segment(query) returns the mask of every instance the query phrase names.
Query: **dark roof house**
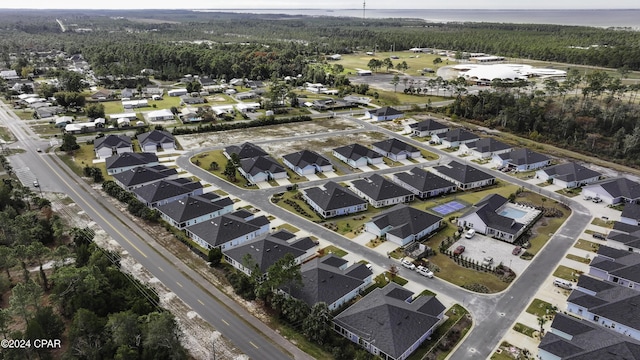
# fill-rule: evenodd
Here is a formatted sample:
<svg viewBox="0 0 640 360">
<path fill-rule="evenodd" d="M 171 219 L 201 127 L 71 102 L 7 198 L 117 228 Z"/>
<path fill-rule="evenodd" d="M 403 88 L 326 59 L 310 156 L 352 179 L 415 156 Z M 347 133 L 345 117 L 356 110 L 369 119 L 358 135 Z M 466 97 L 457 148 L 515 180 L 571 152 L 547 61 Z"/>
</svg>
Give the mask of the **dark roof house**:
<svg viewBox="0 0 640 360">
<path fill-rule="evenodd" d="M 254 217 L 254 214 L 242 209 L 231 213 L 223 215 L 207 221 L 204 221 L 186 228 L 187 235 L 202 246 L 208 249 L 215 247 L 219 247 L 223 250 L 236 246 L 268 232 L 270 222 L 268 218 L 264 216 Z"/>
<path fill-rule="evenodd" d="M 328 181 L 323 188 L 319 187 L 315 187 L 302 190 L 303 196 L 305 200 L 317 213 L 326 218 L 367 210 L 367 201 L 359 197 L 347 188 L 346 188 L 332 181 Z"/>
<path fill-rule="evenodd" d="M 198 195 L 202 193 L 203 187 L 201 183 L 187 178 L 177 178 L 169 180 L 165 179 L 143 186 L 133 189 L 132 191 L 138 199 L 150 207 L 155 207 L 184 198 L 190 195 Z"/>
<path fill-rule="evenodd" d="M 455 161 L 452 161 L 446 165 L 437 166 L 433 168 L 437 175 L 456 184 L 461 190 L 467 190 L 490 185 L 495 184 L 495 177 L 492 175 L 472 166 Z"/>
<path fill-rule="evenodd" d="M 178 173 L 176 169 L 167 167 L 163 165 L 157 165 L 153 166 L 138 166 L 129 170 L 117 173 L 113 175 L 115 182 L 126 190 L 131 190 L 137 187 L 167 178 L 177 177 Z"/>
<path fill-rule="evenodd" d="M 416 166 L 407 172 L 401 172 L 392 175 L 392 180 L 402 186 L 414 193 L 417 196 L 421 198 L 427 198 L 455 191 L 458 187 L 452 182 Z"/>
<path fill-rule="evenodd" d="M 196 224 L 233 211 L 233 201 L 228 197 L 222 197 L 214 193 L 207 193 L 205 194 L 188 196 L 182 199 L 158 206 L 157 209 L 162 215 L 163 219 L 180 229 Z"/>
<path fill-rule="evenodd" d="M 226 156 L 229 158 L 231 154 L 236 153 L 240 159 L 252 158 L 260 156 L 265 156 L 269 154 L 258 146 L 253 144 L 249 142 L 246 142 L 239 146 L 233 145 L 226 147 L 224 151 Z"/>
<path fill-rule="evenodd" d="M 353 190 L 356 194 L 365 198 L 373 207 L 380 207 L 409 202 L 414 199 L 414 194 L 408 190 L 378 174 L 373 174 L 367 178 L 355 180 L 352 182 Z"/>
<path fill-rule="evenodd" d="M 135 167 L 146 166 L 154 166 L 159 165 L 159 159 L 155 154 L 146 152 L 140 153 L 126 152 L 121 154 L 111 156 L 105 159 L 106 170 L 108 174 L 112 175 L 129 170 Z"/>
</svg>

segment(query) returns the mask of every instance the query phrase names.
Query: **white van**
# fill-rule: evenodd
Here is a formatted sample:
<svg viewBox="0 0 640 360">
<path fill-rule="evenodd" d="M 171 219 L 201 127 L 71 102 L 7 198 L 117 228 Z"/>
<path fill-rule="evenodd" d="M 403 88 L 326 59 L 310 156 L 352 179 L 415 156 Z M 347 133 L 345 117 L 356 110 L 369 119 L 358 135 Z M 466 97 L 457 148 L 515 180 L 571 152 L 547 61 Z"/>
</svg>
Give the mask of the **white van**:
<svg viewBox="0 0 640 360">
<path fill-rule="evenodd" d="M 469 239 L 473 238 L 476 232 L 474 229 L 469 229 L 465 234 L 465 238 Z"/>
<path fill-rule="evenodd" d="M 553 280 L 553 283 L 554 285 L 561 288 L 571 290 L 573 289 L 573 284 L 569 281 L 563 279 L 557 278 Z"/>
</svg>

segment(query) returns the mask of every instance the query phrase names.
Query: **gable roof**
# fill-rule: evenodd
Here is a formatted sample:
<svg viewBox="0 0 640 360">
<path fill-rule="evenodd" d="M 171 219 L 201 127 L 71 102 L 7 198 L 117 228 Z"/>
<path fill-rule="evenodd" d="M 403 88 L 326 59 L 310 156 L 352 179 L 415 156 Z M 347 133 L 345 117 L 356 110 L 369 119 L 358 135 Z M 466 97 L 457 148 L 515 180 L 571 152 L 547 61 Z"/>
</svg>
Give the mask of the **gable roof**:
<svg viewBox="0 0 640 360">
<path fill-rule="evenodd" d="M 271 222 L 264 216 L 253 218 L 253 214 L 243 210 L 239 210 L 232 213 L 223 215 L 207 221 L 201 222 L 187 228 L 189 231 L 213 246 L 219 246 L 227 242 L 248 234 L 252 233 L 258 230 L 263 226 Z"/>
<path fill-rule="evenodd" d="M 247 173 L 253 176 L 259 173 L 265 172 L 274 173 L 278 173 L 287 172 L 283 166 L 270 156 L 266 155 L 267 156 L 259 156 L 251 158 L 245 158 L 240 160 L 240 165 L 243 170 Z"/>
<path fill-rule="evenodd" d="M 303 190 L 306 196 L 322 209 L 327 211 L 345 208 L 365 204 L 367 203 L 367 201 L 359 197 L 347 188 L 346 188 L 332 181 L 330 181 L 324 184 L 324 189 L 319 187 L 310 188 Z"/>
<path fill-rule="evenodd" d="M 453 129 L 444 134 L 437 135 L 440 138 L 451 142 L 466 141 L 474 139 L 479 139 L 479 137 L 472 133 L 468 131 L 463 129 L 457 128 L 458 129 Z"/>
<path fill-rule="evenodd" d="M 115 135 L 111 134 L 94 140 L 94 147 L 96 150 L 104 147 L 115 148 L 119 148 L 130 147 L 132 144 L 130 137 L 123 135 Z"/>
<path fill-rule="evenodd" d="M 542 339 L 539 348 L 558 357 L 563 360 L 640 360 L 640 342 L 629 337 L 589 322 L 566 315 L 557 312 L 551 325 L 551 329 Z M 565 334 L 570 335 L 568 339 Z"/>
<path fill-rule="evenodd" d="M 543 154 L 532 151 L 526 148 L 517 148 L 510 152 L 505 153 L 498 155 L 501 159 L 506 160 L 515 165 L 533 164 L 548 161 L 551 159 L 549 157 Z"/>
<path fill-rule="evenodd" d="M 316 165 L 322 167 L 322 166 L 331 165 L 331 163 L 328 159 L 314 151 L 307 150 L 304 150 L 285 155 L 282 157 L 294 166 L 296 166 L 300 168 L 304 168 L 310 165 Z"/>
<path fill-rule="evenodd" d="M 422 192 L 434 190 L 451 187 L 455 187 L 455 184 L 447 180 L 421 168 L 415 167 L 407 172 L 402 172 L 394 174 L 397 179 L 414 188 Z"/>
<path fill-rule="evenodd" d="M 284 229 L 279 231 L 242 244 L 224 251 L 225 255 L 231 258 L 247 267 L 248 264 L 243 263 L 246 255 L 250 255 L 252 260 L 264 275 L 270 267 L 287 254 L 292 254 L 295 259 L 307 253 L 305 252 L 317 245 L 315 243 L 306 241 L 307 237 L 291 242 L 287 241 L 296 237 Z M 302 247 L 299 246 L 301 242 L 306 244 Z"/>
<path fill-rule="evenodd" d="M 137 139 L 142 147 L 148 143 L 154 144 L 175 143 L 175 139 L 173 135 L 166 131 L 156 130 L 137 135 Z"/>
<path fill-rule="evenodd" d="M 373 174 L 367 178 L 355 180 L 352 183 L 354 187 L 375 201 L 379 201 L 404 196 L 414 195 L 410 191 L 378 174 Z"/>
<path fill-rule="evenodd" d="M 494 176 L 481 170 L 469 165 L 460 163 L 456 161 L 452 161 L 448 164 L 434 167 L 434 171 L 435 170 L 440 173 L 463 184 L 471 183 L 495 178 Z"/>
<path fill-rule="evenodd" d="M 336 258 L 343 260 L 331 254 L 321 258 L 316 258 L 302 265 L 300 270 L 302 277 L 302 286 L 295 284 L 288 284 L 281 287 L 293 297 L 302 301 L 311 306 L 319 302 L 324 302 L 330 305 L 364 284 L 366 278 L 371 276 L 372 272 L 363 263 L 356 263 L 345 269 L 331 265 L 327 258 Z"/>
<path fill-rule="evenodd" d="M 623 197 L 629 199 L 636 199 L 640 198 L 640 184 L 627 178 L 623 177 L 622 178 L 608 179 L 600 183 L 591 185 L 590 187 L 595 186 L 599 186 L 603 188 L 610 196 L 614 198 Z M 625 204 L 625 209 L 627 207 Z M 624 215 L 624 209 L 623 212 Z"/>
<path fill-rule="evenodd" d="M 138 153 L 128 152 L 108 157 L 105 161 L 106 169 L 111 169 L 134 166 L 143 166 L 152 163 L 157 163 L 159 160 L 155 154 L 151 153 Z"/>
<path fill-rule="evenodd" d="M 187 178 L 176 178 L 178 179 L 169 180 L 165 179 L 131 190 L 137 195 L 143 199 L 148 203 L 154 203 L 166 199 L 181 195 L 190 193 L 198 189 L 202 188 L 202 184 L 199 182 L 195 182 Z"/>
<path fill-rule="evenodd" d="M 492 138 L 483 138 L 473 142 L 465 144 L 468 148 L 482 153 L 492 152 L 510 149 L 512 146 Z"/>
<path fill-rule="evenodd" d="M 592 268 L 600 269 L 606 272 L 610 275 L 635 282 L 640 282 L 640 254 L 635 252 L 631 252 L 613 248 L 604 245 L 599 247 L 596 257 L 591 261 L 590 266 Z"/>
<path fill-rule="evenodd" d="M 566 163 L 557 165 L 541 170 L 546 173 L 546 174 L 562 181 L 568 182 L 579 181 L 601 176 L 602 174 L 600 173 L 573 162 Z"/>
<path fill-rule="evenodd" d="M 475 213 L 488 227 L 502 231 L 511 234 L 517 234 L 524 225 L 515 221 L 515 220 L 497 213 L 497 211 L 509 200 L 498 194 L 491 194 L 486 196 L 477 203 L 461 217 L 465 217 Z"/>
<path fill-rule="evenodd" d="M 253 144 L 249 142 L 246 142 L 239 146 L 235 145 L 229 146 L 225 148 L 225 152 L 230 156 L 234 153 L 238 154 L 239 159 L 252 158 L 259 156 L 265 156 L 269 154 L 258 146 Z"/>
<path fill-rule="evenodd" d="M 420 151 L 416 147 L 401 141 L 395 138 L 391 138 L 379 142 L 373 143 L 372 146 L 382 150 L 386 152 L 394 154 L 398 154 L 405 151 L 410 153 Z"/>
<path fill-rule="evenodd" d="M 370 158 L 371 159 L 384 157 L 382 155 L 362 145 L 356 143 L 353 144 L 333 149 L 336 152 L 346 158 L 356 161 L 364 157 Z"/>
<path fill-rule="evenodd" d="M 441 217 L 425 212 L 403 204 L 399 204 L 388 210 L 378 215 L 374 216 L 371 220 L 379 229 L 384 229 L 390 226 L 393 228 L 387 232 L 404 240 L 407 236 L 415 235 L 441 221 Z"/>
<path fill-rule="evenodd" d="M 449 128 L 446 125 L 436 121 L 433 119 L 428 119 L 423 121 L 409 125 L 409 127 L 418 131 L 432 131 L 445 129 Z"/>
<path fill-rule="evenodd" d="M 402 287 L 394 283 L 390 283 L 383 288 L 376 289 L 335 317 L 332 322 L 372 343 L 375 339 L 375 347 L 396 359 L 403 354 L 425 334 L 437 324 L 439 320 L 438 315 L 444 311 L 445 307 L 434 296 L 421 296 L 410 303 L 389 295 L 395 290 Z"/>
<path fill-rule="evenodd" d="M 640 204 L 634 203 L 625 203 L 621 215 L 621 217 L 623 217 L 631 219 L 640 220 Z"/>
<path fill-rule="evenodd" d="M 380 117 L 384 117 L 397 115 L 401 115 L 404 113 L 392 107 L 382 107 L 377 109 L 370 111 L 370 114 Z"/>
<path fill-rule="evenodd" d="M 159 180 L 178 174 L 176 169 L 167 167 L 163 165 L 157 165 L 152 167 L 140 166 L 136 167 L 127 171 L 121 172 L 113 175 L 114 178 L 123 185 L 128 187 Z"/>
<path fill-rule="evenodd" d="M 179 223 L 194 219 L 204 215 L 210 214 L 221 210 L 228 206 L 233 205 L 233 201 L 228 197 L 223 198 L 215 193 L 206 193 L 208 194 L 196 195 L 192 195 L 180 200 L 171 202 L 157 207 L 158 210 L 170 218 Z"/>
</svg>

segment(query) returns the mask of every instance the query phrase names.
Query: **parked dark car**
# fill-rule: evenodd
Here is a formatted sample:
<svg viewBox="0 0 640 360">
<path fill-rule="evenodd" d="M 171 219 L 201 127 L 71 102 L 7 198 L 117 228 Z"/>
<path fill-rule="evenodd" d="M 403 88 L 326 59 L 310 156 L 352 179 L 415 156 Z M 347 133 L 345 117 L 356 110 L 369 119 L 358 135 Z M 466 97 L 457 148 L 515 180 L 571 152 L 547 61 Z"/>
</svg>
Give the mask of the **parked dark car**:
<svg viewBox="0 0 640 360">
<path fill-rule="evenodd" d="M 465 246 L 459 245 L 461 246 L 459 246 L 455 249 L 453 254 L 456 255 L 461 255 L 465 250 Z"/>
<path fill-rule="evenodd" d="M 516 255 L 515 256 L 519 255 L 522 249 L 522 247 L 521 246 L 517 246 L 513 249 L 512 254 L 512 255 Z"/>
<path fill-rule="evenodd" d="M 594 238 L 602 240 L 605 240 L 606 239 L 606 235 L 601 233 L 594 232 L 592 235 L 593 237 Z"/>
</svg>

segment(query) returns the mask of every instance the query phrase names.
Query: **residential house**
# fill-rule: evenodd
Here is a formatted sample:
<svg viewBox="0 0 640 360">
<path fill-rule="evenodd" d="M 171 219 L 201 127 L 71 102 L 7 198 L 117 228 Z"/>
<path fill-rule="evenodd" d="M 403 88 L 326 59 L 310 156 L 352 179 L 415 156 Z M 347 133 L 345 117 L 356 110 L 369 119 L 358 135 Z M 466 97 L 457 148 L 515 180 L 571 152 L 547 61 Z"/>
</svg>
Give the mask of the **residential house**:
<svg viewBox="0 0 640 360">
<path fill-rule="evenodd" d="M 579 187 L 598 181 L 603 174 L 600 173 L 573 162 L 567 162 L 569 163 L 560 164 L 536 171 L 536 177 L 544 181 L 552 181 L 553 184 L 566 188 L 574 188 Z"/>
<path fill-rule="evenodd" d="M 188 94 L 188 92 L 185 88 L 181 88 L 179 89 L 173 89 L 168 91 L 167 94 L 171 97 L 180 97 Z"/>
<path fill-rule="evenodd" d="M 621 217 L 620 221 L 623 223 L 635 226 L 640 226 L 640 204 L 636 203 L 626 203 L 624 207 L 620 216 Z"/>
<path fill-rule="evenodd" d="M 43 107 L 36 109 L 36 113 L 39 119 L 51 117 L 58 114 L 64 113 L 64 108 L 60 106 L 50 106 L 46 107 Z"/>
<path fill-rule="evenodd" d="M 114 99 L 115 95 L 114 91 L 113 90 L 105 89 L 101 89 L 91 95 L 91 99 L 97 101 L 106 101 Z"/>
<path fill-rule="evenodd" d="M 348 108 L 354 107 L 353 103 L 340 99 L 320 99 L 312 101 L 312 105 L 316 110 L 323 111 L 330 111 Z"/>
<path fill-rule="evenodd" d="M 383 164 L 383 156 L 362 145 L 356 143 L 353 144 L 333 149 L 332 153 L 337 158 L 354 168 L 359 168 L 368 165 Z"/>
<path fill-rule="evenodd" d="M 333 167 L 331 163 L 328 159 L 314 151 L 304 150 L 282 156 L 284 165 L 288 167 L 301 176 L 323 172 L 329 172 L 333 171 Z"/>
<path fill-rule="evenodd" d="M 154 86 L 148 86 L 150 87 L 143 88 L 142 93 L 143 91 L 143 96 L 148 97 L 150 97 L 159 96 L 161 99 L 164 94 L 164 89 Z"/>
<path fill-rule="evenodd" d="M 365 112 L 365 116 L 375 121 L 387 121 L 397 119 L 403 117 L 404 113 L 391 107 L 381 107 L 381 108 L 369 110 Z"/>
<path fill-rule="evenodd" d="M 640 342 L 617 332 L 571 316 L 558 312 L 554 317 L 550 330 L 544 335 L 538 347 L 538 360 L 589 360 L 604 359 L 611 360 L 615 359 L 640 360 Z"/>
<path fill-rule="evenodd" d="M 518 148 L 509 152 L 495 155 L 492 158 L 492 163 L 496 165 L 499 168 L 505 168 L 514 170 L 520 172 L 539 169 L 550 164 L 551 160 L 548 156 L 530 150 L 525 148 Z"/>
<path fill-rule="evenodd" d="M 0 71 L 0 77 L 7 81 L 20 79 L 20 77 L 17 73 L 16 70 L 4 70 Z"/>
<path fill-rule="evenodd" d="M 397 173 L 391 176 L 391 180 L 415 194 L 419 198 L 424 199 L 457 191 L 457 185 L 452 182 L 425 170 L 414 166 L 410 171 Z"/>
<path fill-rule="evenodd" d="M 130 109 L 146 107 L 150 106 L 149 105 L 147 99 L 142 99 L 140 100 L 122 100 L 122 105 L 125 110 Z"/>
<path fill-rule="evenodd" d="M 201 104 L 205 103 L 205 99 L 201 97 L 192 97 L 188 95 L 183 95 L 181 96 L 180 97 L 181 101 L 181 105 L 188 105 Z"/>
<path fill-rule="evenodd" d="M 622 222 L 614 222 L 613 230 L 606 235 L 607 246 L 626 251 L 640 253 L 640 226 L 630 224 Z"/>
<path fill-rule="evenodd" d="M 491 194 L 486 196 L 464 214 L 458 218 L 457 222 L 458 226 L 473 229 L 477 232 L 501 240 L 511 243 L 515 242 L 524 232 L 533 221 L 541 212 L 532 208 L 527 209 L 526 213 L 530 212 L 536 216 L 524 219 L 523 215 L 516 218 L 512 214 L 514 210 L 508 206 L 509 202 L 505 197 L 497 194 Z"/>
<path fill-rule="evenodd" d="M 266 274 L 269 268 L 286 255 L 290 254 L 294 257 L 295 264 L 299 265 L 316 254 L 317 243 L 309 237 L 304 237 L 297 240 L 295 235 L 285 230 L 279 230 L 279 231 L 248 241 L 224 251 L 224 255 L 225 261 L 248 276 L 251 276 L 253 271 L 257 268 L 262 274 Z"/>
<path fill-rule="evenodd" d="M 417 241 L 439 229 L 441 225 L 442 218 L 403 204 L 399 204 L 388 210 L 375 216 L 368 222 L 364 225 L 366 231 L 380 237 L 384 237 L 388 240 L 401 246 L 404 246 L 414 241 Z"/>
<path fill-rule="evenodd" d="M 425 341 L 433 335 L 437 327 L 443 322 L 445 307 L 435 296 L 423 295 L 413 299 L 414 293 L 395 283 L 391 282 L 383 288 L 376 288 L 357 302 L 333 318 L 333 329 L 342 336 L 359 345 L 372 354 L 382 359 L 389 360 L 406 360 Z"/>
<path fill-rule="evenodd" d="M 496 180 L 494 176 L 472 166 L 453 161 L 448 164 L 434 167 L 433 169 L 437 175 L 456 184 L 461 190 L 467 190 L 476 189 L 481 187 L 493 185 Z"/>
<path fill-rule="evenodd" d="M 160 213 L 163 220 L 181 230 L 189 226 L 218 217 L 225 214 L 230 213 L 234 210 L 233 207 L 234 202 L 228 197 L 222 197 L 212 192 L 204 194 L 188 196 L 185 198 L 158 206 L 157 209 Z"/>
<path fill-rule="evenodd" d="M 244 100 L 255 98 L 258 96 L 255 92 L 251 91 L 246 92 L 238 93 L 235 95 L 236 99 L 241 101 Z"/>
<path fill-rule="evenodd" d="M 636 340 L 640 340 L 640 311 L 637 306 L 640 302 L 640 291 L 586 275 L 582 275 L 567 300 L 567 311 L 586 320 L 612 330 Z"/>
<path fill-rule="evenodd" d="M 159 149 L 166 150 L 172 150 L 176 149 L 176 144 L 174 136 L 170 133 L 166 131 L 159 130 L 155 130 L 138 135 L 137 138 L 143 152 L 155 152 Z"/>
<path fill-rule="evenodd" d="M 55 119 L 55 125 L 53 125 L 57 128 L 64 128 L 65 126 L 74 122 L 74 118 L 70 116 L 60 116 Z"/>
<path fill-rule="evenodd" d="M 194 195 L 199 195 L 203 193 L 203 187 L 200 182 L 196 182 L 188 178 L 178 178 L 169 180 L 165 179 L 133 189 L 132 191 L 137 198 L 147 206 L 153 208 Z"/>
<path fill-rule="evenodd" d="M 149 165 L 143 165 L 113 174 L 114 182 L 127 191 L 165 179 L 170 180 L 178 177 L 178 173 L 176 169 L 167 167 L 163 165 L 147 166 Z M 136 154 L 134 153 L 125 153 L 128 154 Z"/>
<path fill-rule="evenodd" d="M 115 120 L 118 124 L 121 120 L 125 119 L 129 121 L 136 120 L 137 120 L 137 114 L 134 112 L 130 112 L 128 113 L 110 114 L 109 116 L 110 120 Z"/>
<path fill-rule="evenodd" d="M 372 206 L 376 208 L 409 202 L 414 200 L 415 195 L 408 190 L 378 174 L 374 174 L 369 177 L 352 181 L 352 186 L 354 193 L 368 201 Z"/>
<path fill-rule="evenodd" d="M 162 121 L 173 120 L 174 118 L 174 114 L 168 109 L 160 109 L 162 110 L 157 110 L 151 111 L 147 113 L 147 118 L 151 121 Z"/>
<path fill-rule="evenodd" d="M 188 236 L 201 246 L 209 250 L 215 247 L 217 247 L 224 251 L 228 249 L 254 239 L 268 232 L 270 223 L 267 217 L 263 216 L 255 217 L 254 213 L 241 209 L 231 213 L 222 215 L 213 219 L 201 222 L 197 224 L 190 226 L 185 229 Z"/>
<path fill-rule="evenodd" d="M 472 133 L 463 129 L 457 128 L 459 129 L 453 129 L 445 133 L 433 134 L 431 139 L 437 144 L 442 144 L 449 148 L 455 148 L 465 143 L 474 142 L 480 139 L 479 137 Z"/>
<path fill-rule="evenodd" d="M 395 161 L 401 161 L 410 158 L 414 159 L 423 157 L 419 149 L 411 145 L 399 140 L 395 138 L 391 138 L 383 141 L 373 143 L 372 148 L 374 151 Z"/>
<path fill-rule="evenodd" d="M 232 145 L 225 148 L 223 154 L 229 159 L 231 159 L 231 154 L 237 154 L 240 160 L 248 158 L 252 158 L 260 156 L 266 156 L 269 154 L 258 146 L 253 144 L 249 142 L 246 142 L 238 146 L 236 145 Z"/>
<path fill-rule="evenodd" d="M 428 119 L 423 121 L 415 123 L 410 124 L 405 127 L 405 131 L 419 137 L 424 137 L 447 133 L 450 129 L 449 127 L 433 119 Z"/>
<path fill-rule="evenodd" d="M 217 80 L 213 78 L 207 77 L 200 77 L 199 76 L 198 81 L 201 85 L 203 88 L 209 86 L 213 86 L 217 84 Z"/>
<path fill-rule="evenodd" d="M 104 160 L 107 168 L 107 174 L 112 175 L 118 174 L 135 168 L 141 166 L 151 167 L 152 166 L 156 166 L 160 164 L 156 155 L 151 153 L 140 153 L 129 152 L 110 156 Z"/>
<path fill-rule="evenodd" d="M 94 149 L 97 158 L 104 159 L 116 154 L 120 155 L 121 154 L 129 152 L 133 152 L 133 148 L 131 140 L 128 136 L 122 135 L 106 135 L 108 136 L 101 137 L 94 140 Z"/>
<path fill-rule="evenodd" d="M 302 287 L 298 284 L 287 284 L 280 287 L 280 289 L 292 297 L 302 301 L 311 307 L 317 303 L 322 302 L 326 303 L 331 311 L 335 310 L 347 303 L 367 288 L 372 283 L 372 271 L 367 268 L 364 263 L 358 263 L 348 266 L 348 261 L 331 254 L 320 258 L 316 258 L 308 262 L 301 265 Z"/>
<path fill-rule="evenodd" d="M 490 158 L 496 155 L 507 153 L 513 150 L 512 146 L 492 138 L 483 138 L 474 142 L 465 143 L 460 145 L 460 151 L 465 154 L 478 158 L 483 159 Z"/>
<path fill-rule="evenodd" d="M 627 178 L 621 177 L 622 178 L 609 179 L 589 185 L 583 187 L 582 194 L 585 197 L 598 198 L 602 200 L 605 204 L 612 205 L 623 203 L 636 203 L 640 202 L 640 184 Z"/>
<path fill-rule="evenodd" d="M 278 162 L 270 156 L 259 156 L 251 158 L 240 159 L 240 166 L 238 169 L 240 172 L 246 179 L 248 183 L 253 184 L 270 180 L 284 179 L 289 178 L 285 168 Z"/>
<path fill-rule="evenodd" d="M 124 99 L 132 99 L 137 94 L 137 90 L 135 89 L 130 88 L 126 88 L 122 90 L 121 91 L 121 98 Z"/>
<path fill-rule="evenodd" d="M 346 215 L 367 210 L 367 201 L 359 197 L 347 188 L 340 185 L 332 181 L 328 181 L 323 187 L 314 187 L 301 190 L 303 198 L 315 212 L 324 218 L 329 218 L 342 215 Z"/>
<path fill-rule="evenodd" d="M 615 283 L 621 286 L 635 289 L 640 291 L 640 253 L 632 252 L 602 245 L 598 249 L 597 254 L 591 261 L 589 268 L 589 275 L 607 281 Z"/>
</svg>

